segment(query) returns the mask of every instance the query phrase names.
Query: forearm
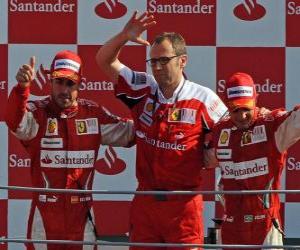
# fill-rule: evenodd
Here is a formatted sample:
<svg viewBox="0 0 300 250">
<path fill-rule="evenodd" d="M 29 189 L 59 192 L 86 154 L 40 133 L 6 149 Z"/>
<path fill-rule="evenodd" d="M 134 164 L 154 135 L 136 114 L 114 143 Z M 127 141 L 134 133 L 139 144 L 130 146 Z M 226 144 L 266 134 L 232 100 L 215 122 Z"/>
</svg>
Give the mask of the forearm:
<svg viewBox="0 0 300 250">
<path fill-rule="evenodd" d="M 104 44 L 98 51 L 96 55 L 96 60 L 98 65 L 103 72 L 115 83 L 116 83 L 120 69 L 121 69 L 121 63 L 118 58 L 120 52 L 122 48 L 129 40 L 125 33 L 124 32 L 120 32 Z"/>
<path fill-rule="evenodd" d="M 5 120 L 8 126 L 12 131 L 16 131 L 23 118 L 26 111 L 26 105 L 28 98 L 30 94 L 29 86 L 23 87 L 19 84 L 18 85 L 14 87 L 8 99 L 8 102 L 6 112 Z"/>
</svg>

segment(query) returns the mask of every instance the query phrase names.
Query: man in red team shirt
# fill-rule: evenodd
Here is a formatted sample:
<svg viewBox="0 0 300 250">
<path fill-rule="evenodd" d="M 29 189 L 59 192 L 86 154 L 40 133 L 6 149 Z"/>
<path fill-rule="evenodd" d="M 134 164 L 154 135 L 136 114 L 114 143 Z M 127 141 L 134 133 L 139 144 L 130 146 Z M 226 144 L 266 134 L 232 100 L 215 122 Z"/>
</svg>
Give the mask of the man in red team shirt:
<svg viewBox="0 0 300 250">
<path fill-rule="evenodd" d="M 31 159 L 31 175 L 33 187 L 68 189 L 91 189 L 94 175 L 94 163 L 97 157 L 100 144 L 107 144 L 115 146 L 126 146 L 134 139 L 133 122 L 121 119 L 108 113 L 104 108 L 91 101 L 77 98 L 82 77 L 82 62 L 80 57 L 73 52 L 66 50 L 57 53 L 51 65 L 50 75 L 51 83 L 51 95 L 43 100 L 33 101 L 28 101 L 30 93 L 30 84 L 34 77 L 34 57 L 30 59 L 30 63 L 21 66 L 16 75 L 17 84 L 13 89 L 8 100 L 6 122 L 9 128 L 25 147 Z M 28 239 L 46 240 L 61 240 L 92 241 L 96 239 L 96 232 L 91 213 L 92 198 L 90 194 L 34 192 L 28 224 Z M 70 250 L 97 249 L 92 245 L 77 245 L 51 244 L 47 245 L 41 244 L 27 244 L 27 249 Z"/>
<path fill-rule="evenodd" d="M 131 110 L 135 122 L 137 151 L 136 162 L 136 173 L 138 181 L 138 190 L 201 190 L 201 170 L 203 166 L 203 156 L 204 132 L 209 129 L 223 116 L 227 109 L 217 95 L 209 89 L 184 78 L 183 71 L 187 63 L 187 54 L 185 42 L 181 35 L 174 33 L 164 33 L 156 37 L 151 47 L 149 60 L 147 60 L 152 70 L 153 75 L 132 70 L 120 62 L 118 58 L 120 52 L 124 45 L 129 41 L 144 45 L 149 45 L 148 41 L 142 39 L 141 34 L 155 24 L 154 17 L 146 12 L 138 16 L 135 12 L 122 31 L 105 43 L 97 53 L 97 61 L 100 68 L 115 84 L 116 96 L 122 100 Z M 130 242 L 175 243 L 189 243 L 202 244 L 204 238 L 202 214 L 203 210 L 202 195 L 189 196 L 179 195 L 160 195 L 154 196 L 138 195 L 133 199 L 130 215 Z M 146 249 L 141 247 L 131 247 L 131 249 Z M 149 249 L 164 249 L 158 247 L 146 248 Z M 198 248 L 180 248 L 184 249 L 200 249 Z"/>
<path fill-rule="evenodd" d="M 256 104 L 257 96 L 254 82 L 250 75 L 243 73 L 234 73 L 226 83 L 225 92 L 225 103 L 229 110 L 229 116 L 218 123 L 213 129 L 213 149 L 215 153 L 216 159 L 211 158 L 206 160 L 211 165 L 218 165 L 221 169 L 221 185 L 224 190 L 276 190 L 280 188 L 280 179 L 287 155 L 286 150 L 300 138 L 300 110 L 297 106 L 293 111 L 288 112 L 282 109 L 278 109 L 258 116 Z M 244 195 L 224 195 L 225 205 L 225 215 L 221 230 L 221 239 L 223 244 L 235 244 L 282 245 L 283 234 L 281 226 L 279 194 L 275 193 L 270 194 Z"/>
</svg>

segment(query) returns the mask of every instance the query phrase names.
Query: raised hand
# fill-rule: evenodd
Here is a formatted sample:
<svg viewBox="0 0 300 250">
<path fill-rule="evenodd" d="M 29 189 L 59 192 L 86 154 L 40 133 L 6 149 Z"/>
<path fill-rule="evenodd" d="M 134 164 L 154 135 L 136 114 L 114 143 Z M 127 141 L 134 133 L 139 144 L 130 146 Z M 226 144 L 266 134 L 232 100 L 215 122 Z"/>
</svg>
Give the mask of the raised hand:
<svg viewBox="0 0 300 250">
<path fill-rule="evenodd" d="M 154 20 L 154 16 L 148 13 L 147 11 L 143 13 L 139 16 L 137 15 L 138 11 L 135 11 L 132 16 L 123 29 L 123 33 L 125 34 L 129 41 L 144 45 L 151 45 L 148 41 L 141 38 L 142 33 L 150 27 L 156 24 L 156 21 Z"/>
<path fill-rule="evenodd" d="M 35 58 L 34 56 L 30 58 L 29 63 L 30 64 L 25 64 L 20 67 L 16 75 L 16 79 L 19 84 L 23 87 L 30 85 L 31 81 L 34 79 L 35 75 L 35 69 L 34 71 L 35 63 Z"/>
</svg>

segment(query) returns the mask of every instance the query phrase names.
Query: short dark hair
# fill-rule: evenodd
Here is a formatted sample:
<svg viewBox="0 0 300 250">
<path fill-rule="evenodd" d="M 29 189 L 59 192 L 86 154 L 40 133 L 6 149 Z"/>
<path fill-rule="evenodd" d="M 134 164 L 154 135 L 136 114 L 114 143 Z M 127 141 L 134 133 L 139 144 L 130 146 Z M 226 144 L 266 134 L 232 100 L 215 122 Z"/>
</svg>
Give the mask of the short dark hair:
<svg viewBox="0 0 300 250">
<path fill-rule="evenodd" d="M 165 40 L 169 40 L 171 43 L 173 48 L 176 55 L 185 55 L 187 54 L 186 45 L 184 38 L 179 34 L 174 32 L 163 32 L 163 33 L 155 37 L 153 44 L 159 44 L 163 42 Z"/>
</svg>

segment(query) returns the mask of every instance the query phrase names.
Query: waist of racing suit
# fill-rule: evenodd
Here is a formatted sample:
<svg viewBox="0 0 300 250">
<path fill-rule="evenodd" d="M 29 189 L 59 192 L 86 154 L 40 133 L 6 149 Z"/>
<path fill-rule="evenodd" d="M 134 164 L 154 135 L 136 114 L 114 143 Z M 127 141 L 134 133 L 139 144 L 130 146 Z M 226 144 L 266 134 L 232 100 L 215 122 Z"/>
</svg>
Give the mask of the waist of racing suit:
<svg viewBox="0 0 300 250">
<path fill-rule="evenodd" d="M 247 223 L 258 222 L 270 218 L 268 219 L 272 218 L 267 214 L 266 213 L 258 214 L 254 214 L 246 213 L 248 214 L 230 215 L 225 215 L 224 217 L 224 221 L 231 223 L 236 223 L 234 222 L 243 223 Z"/>
<path fill-rule="evenodd" d="M 46 193 L 48 194 L 43 193 L 39 193 L 34 196 L 34 200 L 40 203 L 64 203 L 66 202 L 70 204 L 77 204 L 85 202 L 91 202 L 92 200 L 92 196 L 88 194 L 89 195 L 72 194 L 68 194 Z"/>
<path fill-rule="evenodd" d="M 185 200 L 187 201 L 192 199 L 196 196 L 198 196 L 201 194 L 154 194 L 149 196 L 154 199 L 156 201 L 173 201 L 180 200 L 184 201 Z M 169 191 L 170 193 L 173 191 L 168 190 L 158 189 L 154 189 L 151 191 Z M 189 191 L 193 191 L 195 190 L 191 190 Z"/>
</svg>

